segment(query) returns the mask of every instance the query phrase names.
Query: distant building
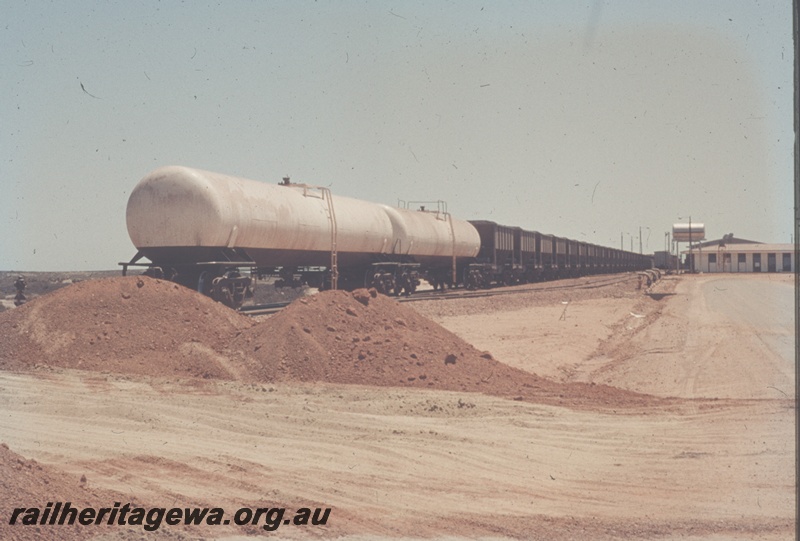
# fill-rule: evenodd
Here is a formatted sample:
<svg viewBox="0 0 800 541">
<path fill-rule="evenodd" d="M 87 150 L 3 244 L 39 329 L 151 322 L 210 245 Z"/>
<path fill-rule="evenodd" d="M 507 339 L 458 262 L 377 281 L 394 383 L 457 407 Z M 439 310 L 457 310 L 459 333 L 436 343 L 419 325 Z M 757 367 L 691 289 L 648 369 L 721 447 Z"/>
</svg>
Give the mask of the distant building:
<svg viewBox="0 0 800 541">
<path fill-rule="evenodd" d="M 687 261 L 686 267 L 691 268 L 696 272 L 712 273 L 717 272 L 794 272 L 796 267 L 794 248 L 794 244 L 770 244 L 736 238 L 729 234 L 720 239 L 696 244 L 689 250 L 682 251 Z"/>
</svg>

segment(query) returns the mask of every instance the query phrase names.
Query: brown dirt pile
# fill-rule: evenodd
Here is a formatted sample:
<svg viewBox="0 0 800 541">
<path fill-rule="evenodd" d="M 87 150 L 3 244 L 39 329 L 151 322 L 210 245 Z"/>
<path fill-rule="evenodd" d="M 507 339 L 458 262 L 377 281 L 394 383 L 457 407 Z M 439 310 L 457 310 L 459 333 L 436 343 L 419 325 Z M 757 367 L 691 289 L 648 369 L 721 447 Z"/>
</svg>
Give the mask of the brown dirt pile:
<svg viewBox="0 0 800 541">
<path fill-rule="evenodd" d="M 130 498 L 118 493 L 93 488 L 87 480 L 71 476 L 35 461 L 27 459 L 12 451 L 3 442 L 0 446 L 0 509 L 3 518 L 0 522 L 0 538 L 23 541 L 60 540 L 70 541 L 89 538 L 98 534 L 123 529 L 119 526 L 112 527 L 105 525 L 83 526 L 79 524 L 47 525 L 23 525 L 24 514 L 18 515 L 15 525 L 8 524 L 14 509 L 36 507 L 43 510 L 49 502 L 70 502 L 72 507 L 80 510 L 87 507 L 110 507 L 116 502 L 130 502 Z"/>
<path fill-rule="evenodd" d="M 265 533 L 259 526 L 246 526 L 170 525 L 162 520 L 156 530 L 144 528 L 148 525 L 147 514 L 153 509 L 218 507 L 219 501 L 212 502 L 175 500 L 173 496 L 169 501 L 145 502 L 126 494 L 93 486 L 91 478 L 74 476 L 15 453 L 4 443 L 0 443 L 0 517 L 0 539 L 22 541 L 76 541 L 93 539 L 138 540 L 152 539 L 177 541 L 223 535 L 244 534 L 255 535 Z M 103 508 L 109 509 L 98 523 L 80 524 L 78 517 L 81 511 L 90 507 L 97 512 Z M 140 471 L 149 464 L 161 465 L 169 462 L 157 457 L 147 456 L 121 460 L 130 460 L 134 471 Z M 116 502 L 119 509 L 128 504 L 123 524 L 118 523 L 123 511 L 116 512 L 114 524 L 107 523 Z M 26 511 L 18 513 L 15 524 L 8 524 L 16 508 L 39 509 L 38 516 Z M 73 524 L 69 524 L 71 513 L 62 513 L 68 501 L 76 512 Z M 290 508 L 285 503 L 263 502 L 264 506 Z M 136 508 L 145 509 L 141 520 L 132 518 Z M 239 504 L 225 502 L 230 510 Z M 45 518 L 48 503 L 52 504 Z M 64 524 L 57 524 L 64 515 Z"/>
<path fill-rule="evenodd" d="M 173 283 L 140 276 L 122 276 L 74 284 L 37 298 L 19 308 L 0 314 L 0 369 L 25 369 L 40 365 L 155 376 L 184 375 L 230 379 L 234 377 L 224 361 L 217 354 L 235 333 L 253 324 L 248 319 L 200 294 Z"/>
<path fill-rule="evenodd" d="M 410 308 L 384 296 L 362 289 L 354 292 L 330 291 L 296 301 L 275 316 L 242 332 L 230 343 L 229 356 L 237 361 L 252 378 L 259 381 L 317 381 L 352 384 L 428 388 L 456 391 L 478 392 L 521 400 L 572 406 L 641 406 L 652 403 L 651 397 L 600 385 L 578 383 L 564 384 L 554 382 L 498 362 L 488 353 L 479 351 L 454 334 Z"/>
<path fill-rule="evenodd" d="M 578 383 L 560 384 L 500 363 L 413 309 L 372 291 L 330 291 L 298 300 L 273 317 L 257 323 L 200 294 L 170 282 L 135 276 L 94 280 L 74 284 L 38 298 L 17 309 L 0 314 L 0 369 L 24 369 L 47 366 L 113 373 L 242 380 L 252 382 L 296 381 L 410 387 L 476 392 L 524 400 L 569 406 L 622 407 L 650 405 L 652 398 L 606 386 Z"/>
</svg>

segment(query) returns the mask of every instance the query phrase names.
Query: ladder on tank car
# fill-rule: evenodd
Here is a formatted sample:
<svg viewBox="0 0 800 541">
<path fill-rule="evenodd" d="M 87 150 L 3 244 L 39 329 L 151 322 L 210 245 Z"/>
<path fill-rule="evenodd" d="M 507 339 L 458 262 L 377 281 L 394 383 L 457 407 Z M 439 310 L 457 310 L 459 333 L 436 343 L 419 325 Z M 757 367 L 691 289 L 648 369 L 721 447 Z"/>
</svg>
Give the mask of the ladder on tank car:
<svg viewBox="0 0 800 541">
<path fill-rule="evenodd" d="M 327 201 L 327 211 L 330 223 L 331 223 L 331 289 L 336 290 L 338 286 L 338 265 L 337 242 L 337 234 L 338 228 L 333 204 L 332 195 L 328 187 L 319 187 L 324 197 Z"/>
<path fill-rule="evenodd" d="M 330 267 L 331 279 L 331 289 L 336 290 L 338 287 L 338 262 L 337 243 L 338 229 L 332 196 L 330 189 L 326 187 L 303 184 L 296 184 L 291 182 L 289 177 L 284 176 L 282 186 L 302 187 L 304 197 L 319 197 L 327 203 L 325 208 L 331 227 L 331 246 L 330 250 L 331 256 L 331 263 Z M 308 190 L 319 190 L 321 196 L 314 196 Z"/>
</svg>

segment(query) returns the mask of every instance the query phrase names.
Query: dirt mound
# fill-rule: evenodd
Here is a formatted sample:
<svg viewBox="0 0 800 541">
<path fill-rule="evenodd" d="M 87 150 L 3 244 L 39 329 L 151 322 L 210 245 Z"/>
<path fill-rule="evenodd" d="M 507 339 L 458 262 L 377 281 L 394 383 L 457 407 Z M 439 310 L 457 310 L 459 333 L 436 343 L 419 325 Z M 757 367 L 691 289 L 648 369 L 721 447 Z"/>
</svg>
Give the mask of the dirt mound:
<svg viewBox="0 0 800 541">
<path fill-rule="evenodd" d="M 72 507 L 79 510 L 88 507 L 112 506 L 115 501 L 129 502 L 130 498 L 114 492 L 92 488 L 89 481 L 84 478 L 76 478 L 32 460 L 27 459 L 12 451 L 4 442 L 0 447 L 0 507 L 4 518 L 0 523 L 0 538 L 24 541 L 55 540 L 70 540 L 86 539 L 100 533 L 122 529 L 118 527 L 111 528 L 103 525 L 82 526 L 76 523 L 71 526 L 67 524 L 41 525 L 41 515 L 38 525 L 24 525 L 25 513 L 19 514 L 14 525 L 9 524 L 14 509 L 34 507 L 44 510 L 49 502 L 70 502 Z M 33 515 L 29 515 L 28 522 L 32 519 Z"/>
<path fill-rule="evenodd" d="M 257 323 L 196 292 L 167 281 L 138 276 L 93 280 L 74 284 L 42 296 L 17 309 L 0 314 L 0 369 L 26 369 L 38 366 L 72 368 L 93 371 L 154 376 L 183 376 L 265 382 L 293 381 L 411 387 L 477 392 L 525 400 L 565 405 L 620 406 L 646 403 L 648 398 L 610 387 L 576 383 L 560 384 L 502 364 L 414 310 L 373 291 L 330 291 L 298 300 L 273 317 Z"/>
<path fill-rule="evenodd" d="M 260 381 L 320 381 L 336 383 L 427 388 L 457 391 L 481 392 L 504 397 L 563 405 L 644 405 L 652 402 L 651 398 L 606 386 L 578 383 L 560 384 L 508 366 L 493 359 L 489 353 L 481 352 L 454 334 L 410 308 L 373 291 L 358 290 L 353 293 L 330 291 L 296 301 L 275 316 L 242 332 L 231 343 L 228 353 L 254 379 Z"/>
<path fill-rule="evenodd" d="M 174 374 L 233 379 L 237 376 L 218 353 L 235 333 L 252 325 L 248 319 L 198 293 L 173 283 L 140 276 L 122 276 L 74 284 L 37 298 L 19 308 L 0 314 L 0 369 L 24 369 L 39 365 L 158 376 Z"/>
</svg>

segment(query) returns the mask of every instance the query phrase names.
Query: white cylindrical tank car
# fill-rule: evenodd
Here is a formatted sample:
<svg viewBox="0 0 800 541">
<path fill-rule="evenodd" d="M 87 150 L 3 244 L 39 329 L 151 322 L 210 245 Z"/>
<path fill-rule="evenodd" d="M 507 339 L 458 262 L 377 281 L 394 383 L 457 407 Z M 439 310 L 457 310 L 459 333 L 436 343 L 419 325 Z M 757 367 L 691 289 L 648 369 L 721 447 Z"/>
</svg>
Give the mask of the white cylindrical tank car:
<svg viewBox="0 0 800 541">
<path fill-rule="evenodd" d="M 679 223 L 673 224 L 672 235 L 673 240 L 679 242 L 697 242 L 705 240 L 705 227 L 703 223 L 698 223 Z"/>
<path fill-rule="evenodd" d="M 378 262 L 389 263 L 379 268 L 381 274 L 400 272 L 391 264 L 419 265 L 432 271 L 449 268 L 460 259 L 474 257 L 480 249 L 480 237 L 469 222 L 453 219 L 448 213 L 411 211 L 339 196 L 332 196 L 328 189 L 288 183 L 271 184 L 178 166 L 169 166 L 152 171 L 138 183 L 129 197 L 126 216 L 129 235 L 138 252 L 128 266 L 145 257 L 164 272 L 175 273 L 179 282 L 215 295 L 209 283 L 234 266 L 259 268 L 259 272 L 280 272 L 287 281 L 291 275 L 319 279 L 334 268 L 350 288 L 368 285 Z M 237 284 L 227 283 L 221 287 L 229 290 Z"/>
</svg>

